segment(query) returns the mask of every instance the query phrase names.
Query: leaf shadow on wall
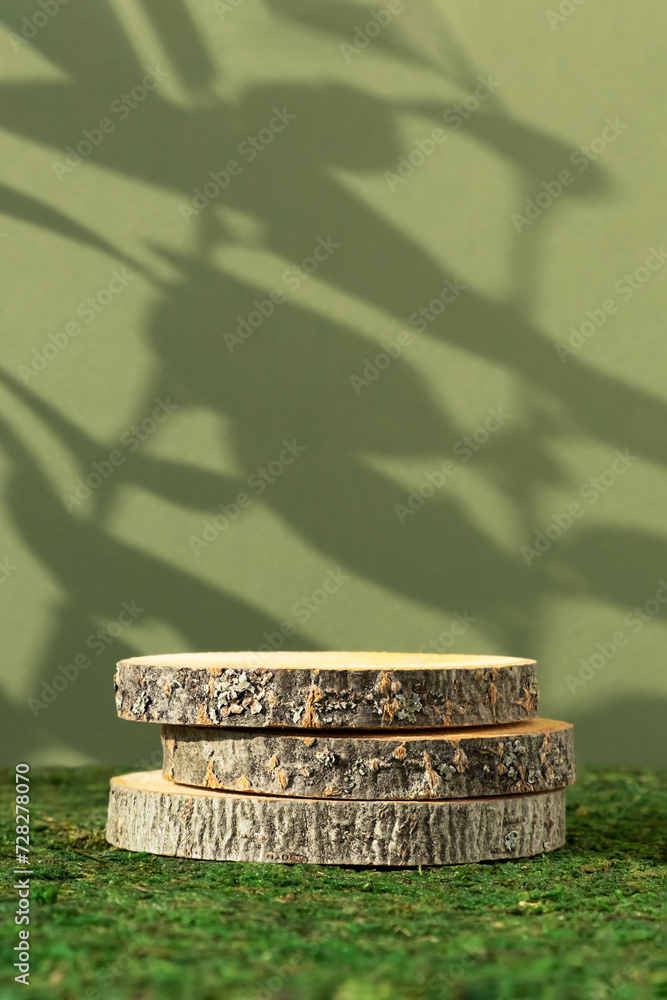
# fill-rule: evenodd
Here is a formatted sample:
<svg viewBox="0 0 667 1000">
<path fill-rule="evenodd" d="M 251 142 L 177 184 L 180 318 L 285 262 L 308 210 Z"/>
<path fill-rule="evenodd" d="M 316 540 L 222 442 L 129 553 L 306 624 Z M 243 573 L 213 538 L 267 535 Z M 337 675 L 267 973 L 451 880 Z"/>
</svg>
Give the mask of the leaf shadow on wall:
<svg viewBox="0 0 667 1000">
<path fill-rule="evenodd" d="M 401 324 L 458 274 L 341 180 L 343 175 L 382 176 L 405 154 L 399 116 L 418 113 L 430 128 L 441 125 L 454 83 L 464 93 L 475 89 L 479 73 L 435 8 L 424 3 L 422 32 L 405 39 L 392 29 L 374 43 L 378 53 L 442 75 L 443 104 L 381 97 L 347 81 L 248 86 L 232 104 L 214 92 L 214 67 L 185 4 L 173 0 L 168 17 L 149 0 L 143 5 L 169 56 L 170 68 L 193 98 L 189 105 L 170 103 L 158 89 L 96 149 L 91 164 L 174 194 L 174 211 L 233 156 L 247 136 L 265 127 L 277 107 L 297 116 L 193 222 L 197 245 L 188 253 L 153 245 L 155 260 L 168 261 L 178 277 L 166 282 L 144 265 L 136 266 L 160 295 L 145 330 L 155 358 L 154 372 L 135 413 L 117 413 L 122 430 L 144 417 L 156 397 L 170 393 L 181 405 L 202 408 L 232 428 L 239 477 L 207 473 L 187 460 L 169 461 L 139 450 L 88 503 L 86 517 L 69 516 L 37 456 L 7 420 L 0 428 L 13 469 L 8 500 L 15 531 L 59 587 L 60 602 L 34 685 L 35 694 L 128 599 L 137 599 L 147 618 L 176 627 L 186 648 L 254 648 L 281 623 L 228 590 L 201 580 L 195 560 L 184 569 L 179 537 L 161 559 L 115 537 L 110 521 L 119 493 L 128 482 L 203 519 L 246 489 L 248 476 L 276 457 L 283 439 L 299 441 L 307 450 L 260 498 L 287 527 L 332 564 L 444 615 L 469 610 L 489 651 L 536 655 L 543 629 L 542 610 L 556 595 L 585 596 L 631 606 L 664 561 L 665 541 L 634 531 L 614 535 L 614 560 L 598 569 L 611 537 L 581 525 L 529 569 L 520 553 L 497 537 L 465 500 L 443 488 L 401 525 L 393 508 L 408 492 L 377 466 L 385 460 L 422 459 L 425 471 L 441 463 L 469 428 L 448 413 L 448 379 L 442 378 L 436 397 L 405 353 L 358 396 L 349 381 L 379 349 L 377 339 L 362 331 L 357 302 Z M 555 205 L 540 223 L 516 237 L 510 290 L 499 298 L 472 286 L 422 334 L 512 374 L 522 412 L 473 458 L 478 479 L 509 508 L 527 543 L 539 525 L 538 501 L 543 490 L 572 485 L 552 454 L 559 439 L 583 432 L 606 445 L 664 462 L 659 435 L 666 414 L 662 403 L 574 357 L 565 366 L 530 315 L 539 291 L 542 240 L 561 210 Z M 105 116 L 112 101 L 146 73 L 111 5 L 102 1 L 78 11 L 67 9 L 30 44 L 65 74 L 65 81 L 6 83 L 0 91 L 0 127 L 60 155 L 83 128 Z M 125 759 L 149 745 L 143 727 L 118 727 L 110 694 L 111 664 L 135 651 L 130 630 L 38 718 L 41 737 L 101 758 L 117 755 L 122 732 Z M 497 94 L 466 123 L 465 136 L 514 169 L 518 207 L 569 164 L 572 144 L 516 121 Z M 271 291 L 238 266 L 249 247 L 237 221 L 254 233 L 262 250 L 286 262 L 302 261 L 321 238 L 339 243 L 315 275 L 320 297 L 296 291 L 232 354 L 221 336 Z M 4 387 L 50 429 L 85 474 L 116 442 L 98 440 L 13 377 L 3 375 Z M 126 261 L 132 259 L 96 231 L 92 213 L 84 226 L 25 194 L 10 203 L 14 215 Z M 310 24 L 337 47 L 359 22 L 359 7 L 349 4 L 268 4 L 278 19 Z M 594 164 L 561 201 L 594 198 L 610 193 L 603 169 Z M 444 191 L 431 210 L 442 219 L 443 251 L 447 251 L 448 206 L 455 197 L 475 202 L 474 183 L 463 176 L 458 191 Z M 130 224 L 141 202 L 117 207 Z M 285 645 L 310 649 L 310 640 L 298 634 Z M 20 28 L 19 12 L 4 15 L 9 30 Z M 212 558 L 225 565 L 226 545 L 221 539 Z M 504 401 L 480 398 L 480 413 Z"/>
</svg>

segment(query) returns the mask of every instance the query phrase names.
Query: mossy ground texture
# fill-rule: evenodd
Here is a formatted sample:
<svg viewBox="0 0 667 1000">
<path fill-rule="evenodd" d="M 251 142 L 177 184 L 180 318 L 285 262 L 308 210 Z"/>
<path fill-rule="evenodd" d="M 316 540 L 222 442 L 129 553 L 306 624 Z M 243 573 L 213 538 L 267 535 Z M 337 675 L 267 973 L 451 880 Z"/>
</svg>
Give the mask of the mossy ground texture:
<svg viewBox="0 0 667 1000">
<path fill-rule="evenodd" d="M 564 849 L 533 859 L 443 868 L 388 870 L 300 865 L 293 866 L 206 862 L 131 853 L 110 848 L 103 834 L 110 768 L 83 768 L 31 773 L 31 986 L 13 983 L 12 950 L 19 937 L 14 922 L 14 772 L 2 774 L 3 910 L 2 935 L 4 960 L 0 997 L 32 996 L 52 1000 L 171 1000 L 450 1000 L 623 1000 L 667 997 L 667 969 L 664 898 L 664 834 L 666 773 L 589 769 L 568 792 L 568 840 Z"/>
</svg>

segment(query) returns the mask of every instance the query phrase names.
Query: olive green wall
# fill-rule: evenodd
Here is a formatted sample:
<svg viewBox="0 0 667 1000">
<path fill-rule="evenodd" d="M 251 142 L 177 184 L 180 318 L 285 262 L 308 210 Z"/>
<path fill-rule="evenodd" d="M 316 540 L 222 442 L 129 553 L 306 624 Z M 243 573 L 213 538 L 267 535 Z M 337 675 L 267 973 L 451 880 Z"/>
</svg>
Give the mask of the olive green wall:
<svg viewBox="0 0 667 1000">
<path fill-rule="evenodd" d="M 667 200 L 664 196 L 667 8 L 652 0 L 561 3 L 406 0 L 372 6 L 336 0 L 68 0 L 3 0 L 0 71 L 0 267 L 2 293 L 0 606 L 3 647 L 3 758 L 8 762 L 147 761 L 158 744 L 157 728 L 119 722 L 114 716 L 112 668 L 118 657 L 154 651 L 255 648 L 268 641 L 293 648 L 485 651 L 537 657 L 545 714 L 576 722 L 580 760 L 658 763 L 667 687 L 664 648 L 667 592 L 665 342 Z"/>
</svg>

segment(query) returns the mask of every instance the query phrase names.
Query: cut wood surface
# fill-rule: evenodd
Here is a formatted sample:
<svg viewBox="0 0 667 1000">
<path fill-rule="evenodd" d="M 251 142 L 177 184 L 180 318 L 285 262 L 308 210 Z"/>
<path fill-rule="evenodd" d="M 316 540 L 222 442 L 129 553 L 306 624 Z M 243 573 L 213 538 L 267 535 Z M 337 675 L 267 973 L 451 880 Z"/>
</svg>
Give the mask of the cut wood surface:
<svg viewBox="0 0 667 1000">
<path fill-rule="evenodd" d="M 350 801 L 247 795 L 179 786 L 164 779 L 159 772 L 143 772 L 112 778 L 106 834 L 109 843 L 128 850 L 212 860 L 355 865 L 441 865 L 530 856 L 562 846 L 565 838 L 565 790 L 514 796 L 443 801 Z"/>
<path fill-rule="evenodd" d="M 519 721 L 537 716 L 538 694 L 534 660 L 497 657 L 391 653 L 244 653 L 181 654 L 139 657 L 120 661 L 115 676 L 117 712 L 124 719 L 177 725 L 214 726 L 328 728 L 352 727 L 365 729 L 455 727 Z"/>
<path fill-rule="evenodd" d="M 326 731 L 313 736 L 299 732 L 168 726 L 162 729 L 163 776 L 175 782 L 209 788 L 293 796 L 362 799 L 462 798 L 549 790 L 569 785 L 575 780 L 573 727 L 568 723 L 537 719 L 520 723 L 459 730 L 422 730 L 417 733 Z"/>
</svg>

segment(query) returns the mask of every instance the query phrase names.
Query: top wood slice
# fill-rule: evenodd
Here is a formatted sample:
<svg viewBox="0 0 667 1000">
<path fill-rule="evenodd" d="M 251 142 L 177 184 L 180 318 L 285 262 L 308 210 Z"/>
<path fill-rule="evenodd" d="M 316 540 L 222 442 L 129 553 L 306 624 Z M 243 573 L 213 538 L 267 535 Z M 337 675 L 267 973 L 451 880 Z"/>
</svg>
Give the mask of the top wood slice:
<svg viewBox="0 0 667 1000">
<path fill-rule="evenodd" d="M 537 717 L 539 696 L 533 660 L 506 657 L 395 653 L 323 652 L 232 652 L 145 656 L 119 661 L 115 678 L 117 714 L 129 720 L 175 725 L 328 728 L 422 728 L 509 723 Z"/>
</svg>

